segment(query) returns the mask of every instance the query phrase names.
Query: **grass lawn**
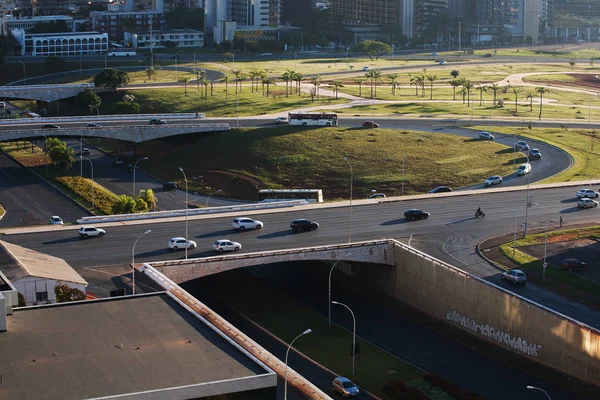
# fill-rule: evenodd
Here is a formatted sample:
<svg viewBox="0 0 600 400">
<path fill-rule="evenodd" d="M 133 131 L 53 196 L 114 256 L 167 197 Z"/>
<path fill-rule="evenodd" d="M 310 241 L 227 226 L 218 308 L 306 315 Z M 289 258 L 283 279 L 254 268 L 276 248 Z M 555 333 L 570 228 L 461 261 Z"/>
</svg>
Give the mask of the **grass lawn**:
<svg viewBox="0 0 600 400">
<path fill-rule="evenodd" d="M 568 152 L 574 158 L 574 165 L 570 168 L 542 182 L 545 183 L 564 182 L 568 181 L 595 179 L 600 178 L 600 143 L 599 141 L 600 135 L 594 130 L 579 128 L 534 128 L 530 130 L 526 128 L 517 128 L 493 127 L 493 131 L 509 134 L 516 133 L 521 136 L 536 139 L 556 146 Z M 474 130 L 485 130 L 489 128 L 486 125 L 473 127 Z"/>
<path fill-rule="evenodd" d="M 529 42 L 529 47 L 511 48 L 505 48 L 496 49 L 497 55 L 508 56 L 524 56 L 533 57 L 556 58 L 585 58 L 600 57 L 600 51 L 594 48 L 586 48 L 582 46 L 578 46 L 571 44 L 565 44 L 564 47 L 566 50 L 561 49 L 561 46 L 556 46 L 556 50 L 542 50 L 534 48 L 533 51 Z M 493 53 L 493 50 L 489 49 L 475 51 L 474 54 L 481 55 L 488 53 Z"/>
<path fill-rule="evenodd" d="M 196 112 L 205 113 L 207 117 L 236 117 L 236 109 L 240 116 L 262 115 L 306 107 L 323 106 L 328 106 L 348 102 L 348 100 L 323 97 L 317 98 L 313 102 L 307 94 L 285 96 L 285 88 L 280 85 L 270 87 L 270 97 L 263 96 L 260 92 L 252 93 L 249 85 L 244 87 L 236 102 L 235 87 L 230 83 L 227 96 L 224 85 L 214 85 L 214 97 L 209 94 L 207 100 L 197 89 L 196 85 L 188 85 L 186 97 L 183 88 L 151 89 L 135 90 L 122 90 L 113 96 L 107 93 L 103 98 L 103 102 L 100 108 L 101 114 L 108 114 L 112 112 L 112 102 L 120 101 L 124 94 L 133 94 L 141 107 L 140 113 L 189 112 Z"/>
<path fill-rule="evenodd" d="M 326 201 L 348 196 L 349 170 L 342 156 L 347 156 L 354 168 L 354 194 L 357 198 L 366 197 L 372 188 L 390 195 L 399 195 L 401 190 L 403 153 L 405 158 L 404 193 L 421 193 L 442 184 L 458 187 L 475 184 L 492 174 L 507 174 L 513 171 L 513 154 L 511 149 L 493 142 L 483 142 L 463 137 L 438 133 L 413 132 L 383 129 L 370 130 L 334 128 L 306 128 L 288 126 L 277 128 L 246 129 L 187 136 L 138 144 L 138 154 L 149 157 L 154 161 L 143 167 L 166 181 L 183 179 L 177 167 L 182 166 L 188 174 L 190 190 L 203 193 L 222 188 L 217 183 L 206 189 L 206 180 L 213 174 L 225 179 L 223 172 L 251 177 L 272 188 L 323 188 Z M 232 197 L 256 199 L 256 187 L 249 186 L 247 193 L 229 193 Z"/>
<path fill-rule="evenodd" d="M 516 251 L 513 252 L 513 241 L 509 242 L 500 246 L 500 250 L 503 255 L 519 265 L 521 269 L 527 273 L 529 280 L 536 283 L 550 288 L 558 292 L 564 293 L 581 301 L 592 304 L 597 307 L 600 306 L 600 284 L 582 277 L 556 266 L 549 264 L 546 270 L 545 280 L 543 280 L 543 260 L 539 259 L 528 254 L 527 247 L 533 245 L 544 244 L 544 233 L 538 233 L 540 234 L 530 235 L 525 238 L 517 240 L 516 245 Z M 548 241 L 561 236 L 566 236 L 572 241 L 587 239 L 597 240 L 600 236 L 600 227 L 594 225 L 593 227 L 553 231 L 548 233 Z"/>
<path fill-rule="evenodd" d="M 343 376 L 352 376 L 351 358 L 347 344 L 352 342 L 352 334 L 336 325 L 329 328 L 327 319 L 309 309 L 249 274 L 244 274 L 244 281 L 231 274 L 227 277 L 220 277 L 220 281 L 227 280 L 227 290 L 219 293 L 218 298 L 230 308 L 237 311 L 264 328 L 274 335 L 287 343 L 309 326 L 313 332 L 305 338 L 294 343 L 294 348 L 303 353 L 320 364 Z M 383 392 L 383 386 L 390 381 L 401 380 L 411 386 L 416 386 L 432 400 L 449 400 L 453 398 L 440 389 L 430 386 L 423 378 L 425 372 L 358 338 L 356 343 L 360 342 L 360 354 L 356 356 L 356 373 L 353 381 L 363 388 L 384 399 L 392 399 Z"/>
<path fill-rule="evenodd" d="M 3 206 L 0 203 L 0 217 L 1 217 L 5 214 L 5 210 Z"/>
<path fill-rule="evenodd" d="M 576 78 L 565 73 L 566 74 L 555 74 L 543 75 L 543 74 L 531 76 L 527 76 L 523 78 L 524 83 L 525 82 L 537 83 L 554 82 L 559 81 L 566 84 L 576 82 L 577 80 Z"/>
</svg>

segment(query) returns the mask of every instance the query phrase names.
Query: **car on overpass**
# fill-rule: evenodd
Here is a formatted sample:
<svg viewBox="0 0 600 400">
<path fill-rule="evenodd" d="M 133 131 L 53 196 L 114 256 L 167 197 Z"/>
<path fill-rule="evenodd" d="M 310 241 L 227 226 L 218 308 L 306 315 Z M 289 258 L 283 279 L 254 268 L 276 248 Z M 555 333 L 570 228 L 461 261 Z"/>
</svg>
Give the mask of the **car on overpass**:
<svg viewBox="0 0 600 400">
<path fill-rule="evenodd" d="M 368 199 L 381 198 L 386 198 L 386 195 L 383 193 L 374 193 L 370 195 L 369 194 Z"/>
<path fill-rule="evenodd" d="M 164 190 L 176 190 L 178 187 L 176 183 L 174 182 L 166 182 L 162 184 Z"/>
<path fill-rule="evenodd" d="M 174 251 L 176 251 L 180 249 L 193 249 L 197 247 L 197 243 L 195 241 L 189 240 L 184 239 L 186 238 L 180 237 L 176 237 L 171 239 L 170 239 L 168 243 L 168 248 Z"/>
<path fill-rule="evenodd" d="M 404 212 L 404 216 L 406 220 L 418 220 L 425 219 L 429 218 L 430 214 L 419 209 L 410 209 Z"/>
<path fill-rule="evenodd" d="M 213 244 L 213 249 L 218 252 L 231 251 L 239 251 L 242 247 L 241 243 L 236 242 L 226 239 L 222 239 L 215 241 Z"/>
<path fill-rule="evenodd" d="M 102 237 L 106 232 L 105 230 L 97 228 L 93 226 L 84 226 L 79 229 L 78 233 L 81 238 L 86 239 L 89 237 Z"/>
<path fill-rule="evenodd" d="M 162 125 L 167 124 L 167 122 L 163 120 L 159 119 L 151 119 L 149 122 L 150 125 Z"/>
<path fill-rule="evenodd" d="M 86 156 L 86 155 L 90 155 L 91 153 L 90 149 L 88 148 L 82 148 L 81 153 L 81 155 Z"/>
<path fill-rule="evenodd" d="M 593 208 L 597 207 L 599 203 L 597 201 L 587 198 L 583 198 L 579 200 L 578 200 L 577 204 L 579 208 L 585 208 L 583 209 L 589 208 Z"/>
<path fill-rule="evenodd" d="M 263 222 L 249 218 L 243 217 L 239 218 L 234 218 L 232 222 L 232 228 L 236 230 L 243 231 L 247 229 L 252 229 L 259 230 L 264 226 Z"/>
<path fill-rule="evenodd" d="M 598 198 L 600 195 L 598 192 L 591 189 L 586 189 L 581 189 L 576 192 L 576 197 L 581 198 Z"/>
<path fill-rule="evenodd" d="M 379 124 L 374 122 L 375 121 L 364 121 L 362 125 L 362 127 L 367 128 L 379 128 L 380 126 Z"/>
<path fill-rule="evenodd" d="M 86 125 L 86 128 L 93 128 L 97 129 L 102 128 L 102 126 L 98 124 L 94 123 L 90 123 Z"/>
<path fill-rule="evenodd" d="M 300 232 L 307 231 L 311 231 L 315 230 L 319 228 L 319 224 L 317 222 L 306 219 L 296 219 L 291 222 L 290 226 L 293 231 L 297 233 Z"/>
<path fill-rule="evenodd" d="M 525 273 L 523 271 L 519 270 L 511 270 L 504 272 L 502 275 L 502 279 L 513 283 L 516 284 L 520 283 L 521 284 L 525 284 L 527 281 L 527 277 Z"/>
<path fill-rule="evenodd" d="M 488 177 L 484 182 L 484 185 L 487 187 L 495 185 L 500 184 L 503 182 L 503 178 L 500 176 L 496 175 Z"/>
<path fill-rule="evenodd" d="M 44 124 L 42 127 L 42 129 L 46 130 L 47 129 L 60 129 L 60 126 L 53 124 Z"/>
<path fill-rule="evenodd" d="M 57 216 L 51 216 L 50 219 L 50 224 L 55 225 L 63 225 L 64 223 L 61 217 Z"/>
</svg>

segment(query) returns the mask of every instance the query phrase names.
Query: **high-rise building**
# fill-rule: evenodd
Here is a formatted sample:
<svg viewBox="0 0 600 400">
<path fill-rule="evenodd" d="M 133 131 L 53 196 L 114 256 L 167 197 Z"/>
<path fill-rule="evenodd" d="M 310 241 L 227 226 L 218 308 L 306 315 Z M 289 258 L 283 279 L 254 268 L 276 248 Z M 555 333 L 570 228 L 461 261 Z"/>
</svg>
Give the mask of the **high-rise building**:
<svg viewBox="0 0 600 400">
<path fill-rule="evenodd" d="M 232 40 L 234 35 L 252 41 L 271 39 L 275 39 L 278 28 L 280 24 L 280 9 L 279 0 L 204 0 L 205 16 L 205 32 L 210 32 L 216 42 L 221 42 L 225 40 Z"/>
<path fill-rule="evenodd" d="M 281 23 L 295 26 L 303 24 L 305 22 L 304 18 L 307 18 L 308 14 L 312 7 L 312 0 L 281 0 Z"/>
<path fill-rule="evenodd" d="M 329 4 L 329 8 L 333 17 L 344 22 L 345 25 L 398 25 L 399 6 L 402 0 L 330 0 Z"/>
</svg>

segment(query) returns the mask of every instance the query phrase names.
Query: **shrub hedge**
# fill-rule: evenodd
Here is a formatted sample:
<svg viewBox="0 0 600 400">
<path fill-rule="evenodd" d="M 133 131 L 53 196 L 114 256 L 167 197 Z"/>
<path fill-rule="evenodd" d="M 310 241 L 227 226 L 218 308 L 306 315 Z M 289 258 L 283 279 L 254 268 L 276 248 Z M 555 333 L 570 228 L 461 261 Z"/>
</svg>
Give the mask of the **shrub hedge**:
<svg viewBox="0 0 600 400">
<path fill-rule="evenodd" d="M 387 383 L 383 388 L 384 393 L 389 396 L 393 399 L 404 400 L 428 400 L 428 397 L 422 393 L 419 389 L 409 386 L 404 382 L 399 380 L 395 380 Z"/>
<path fill-rule="evenodd" d="M 424 378 L 430 385 L 435 386 L 440 388 L 457 400 L 485 400 L 485 398 L 467 389 L 465 389 L 455 384 L 449 380 L 443 377 L 436 374 L 426 374 Z"/>
<path fill-rule="evenodd" d="M 77 176 L 63 176 L 55 178 L 57 181 L 71 190 L 76 194 L 91 204 L 92 202 L 92 182 L 90 179 Z M 118 197 L 112 192 L 94 182 L 94 206 L 105 214 L 111 214 L 113 205 L 117 200 Z"/>
</svg>

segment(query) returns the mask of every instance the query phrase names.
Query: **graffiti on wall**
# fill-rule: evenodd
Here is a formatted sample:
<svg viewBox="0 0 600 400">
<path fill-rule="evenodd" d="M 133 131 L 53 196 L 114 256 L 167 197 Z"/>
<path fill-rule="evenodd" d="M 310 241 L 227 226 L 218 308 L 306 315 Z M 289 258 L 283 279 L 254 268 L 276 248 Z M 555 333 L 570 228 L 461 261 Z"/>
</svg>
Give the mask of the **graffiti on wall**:
<svg viewBox="0 0 600 400">
<path fill-rule="evenodd" d="M 447 320 L 457 324 L 473 332 L 478 333 L 483 336 L 490 339 L 504 344 L 512 349 L 534 357 L 538 357 L 538 351 L 542 350 L 542 346 L 537 344 L 532 343 L 520 337 L 516 337 L 507 332 L 505 332 L 500 329 L 491 326 L 487 324 L 479 324 L 474 320 L 466 316 L 462 315 L 455 310 L 449 309 L 446 318 Z"/>
</svg>

